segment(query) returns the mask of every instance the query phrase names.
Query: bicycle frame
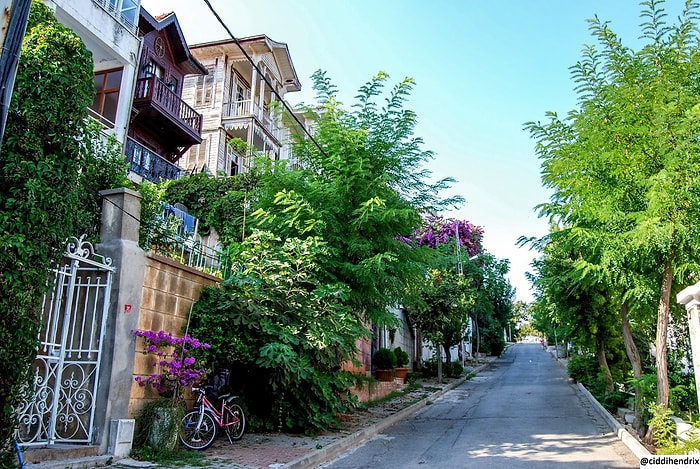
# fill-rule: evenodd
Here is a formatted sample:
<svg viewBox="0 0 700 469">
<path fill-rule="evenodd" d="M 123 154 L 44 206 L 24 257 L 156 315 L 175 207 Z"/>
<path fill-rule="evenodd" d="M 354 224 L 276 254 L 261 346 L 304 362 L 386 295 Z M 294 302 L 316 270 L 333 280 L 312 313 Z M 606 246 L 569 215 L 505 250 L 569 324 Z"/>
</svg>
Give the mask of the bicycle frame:
<svg viewBox="0 0 700 469">
<path fill-rule="evenodd" d="M 200 393 L 195 405 L 200 404 L 200 410 L 199 423 L 200 425 L 204 412 L 209 412 L 218 427 L 221 428 L 239 424 L 240 420 L 236 414 L 226 405 L 229 401 L 234 399 L 238 396 L 232 396 L 228 393 L 218 397 L 222 404 L 220 410 L 208 399 L 204 390 L 200 388 L 192 388 L 194 392 Z M 230 415 L 233 416 L 233 420 L 229 422 L 224 422 L 224 413 L 226 410 L 230 410 Z M 234 444 L 230 437 L 227 432 L 230 444 Z"/>
</svg>

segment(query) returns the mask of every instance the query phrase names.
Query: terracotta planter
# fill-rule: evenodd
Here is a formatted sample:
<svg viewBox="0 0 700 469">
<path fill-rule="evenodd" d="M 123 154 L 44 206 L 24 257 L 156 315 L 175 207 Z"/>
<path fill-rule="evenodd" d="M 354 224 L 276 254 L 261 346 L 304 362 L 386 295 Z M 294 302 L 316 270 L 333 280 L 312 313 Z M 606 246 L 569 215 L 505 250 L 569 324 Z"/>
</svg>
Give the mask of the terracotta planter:
<svg viewBox="0 0 700 469">
<path fill-rule="evenodd" d="M 409 369 L 404 367 L 397 367 L 395 370 L 395 377 L 402 380 L 403 383 L 406 383 L 406 381 Z"/>
<path fill-rule="evenodd" d="M 394 370 L 392 369 L 377 369 L 376 371 L 375 369 L 375 374 L 376 378 L 380 381 L 393 381 L 394 379 Z"/>
</svg>

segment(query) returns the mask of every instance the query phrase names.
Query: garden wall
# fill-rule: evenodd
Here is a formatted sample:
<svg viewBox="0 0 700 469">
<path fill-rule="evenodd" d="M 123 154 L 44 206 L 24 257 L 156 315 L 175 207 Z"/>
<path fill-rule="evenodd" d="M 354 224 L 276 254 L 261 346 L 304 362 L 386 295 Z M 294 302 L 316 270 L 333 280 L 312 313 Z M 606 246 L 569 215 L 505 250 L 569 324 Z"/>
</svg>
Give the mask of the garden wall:
<svg viewBox="0 0 700 469">
<path fill-rule="evenodd" d="M 164 257 L 143 250 L 139 245 L 140 206 L 141 196 L 137 192 L 123 188 L 100 192 L 103 197 L 103 217 L 100 235 L 101 242 L 98 246 L 100 253 L 111 258 L 116 269 L 112 286 L 101 363 L 98 394 L 95 404 L 96 443 L 100 445 L 99 454 L 105 454 L 109 444 L 109 429 L 114 423 L 134 418 L 137 412 L 148 400 L 158 398 L 158 394 L 149 387 L 141 388 L 134 380 L 134 376 L 152 374 L 155 356 L 143 354 L 143 345 L 132 332 L 137 329 L 164 330 L 178 336 L 182 334 L 192 304 L 198 299 L 203 288 L 218 283 L 219 279 Z"/>
<path fill-rule="evenodd" d="M 220 279 L 156 254 L 147 252 L 141 304 L 137 329 L 169 332 L 176 336 L 184 335 L 192 305 L 198 300 L 203 288 L 217 284 Z M 144 341 L 141 339 L 136 341 L 133 377 L 150 375 L 158 370 L 155 354 L 145 354 Z M 133 418 L 146 402 L 160 396 L 149 386 L 141 387 L 132 379 L 131 397 L 129 404 L 129 415 Z"/>
</svg>

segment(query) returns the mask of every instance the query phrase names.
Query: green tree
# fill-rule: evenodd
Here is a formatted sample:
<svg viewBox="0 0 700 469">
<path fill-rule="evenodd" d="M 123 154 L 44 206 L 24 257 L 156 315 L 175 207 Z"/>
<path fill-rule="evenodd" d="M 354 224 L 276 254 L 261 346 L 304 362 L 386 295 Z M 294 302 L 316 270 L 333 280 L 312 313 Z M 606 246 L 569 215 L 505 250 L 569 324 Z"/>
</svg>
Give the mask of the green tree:
<svg viewBox="0 0 700 469">
<path fill-rule="evenodd" d="M 79 225 L 79 174 L 83 164 L 80 141 L 84 135 L 88 108 L 94 96 L 93 65 L 90 52 L 83 45 L 79 37 L 56 21 L 51 12 L 42 2 L 34 1 L 31 8 L 27 31 L 23 45 L 0 158 L 0 227 L 0 289 L 3 293 L 0 303 L 0 340 L 4 345 L 0 350 L 0 440 L 4 458 L 12 458 L 8 449 L 16 422 L 14 412 L 22 386 L 26 382 L 36 351 L 36 341 L 41 300 L 49 282 L 51 265 L 60 258 L 64 242 Z"/>
<path fill-rule="evenodd" d="M 456 272 L 453 266 L 451 268 L 435 269 L 428 270 L 427 280 L 422 288 L 421 301 L 410 307 L 410 318 L 418 327 L 424 339 L 429 341 L 437 347 L 443 347 L 447 363 L 451 363 L 450 349 L 453 345 L 457 345 L 464 337 L 468 330 L 469 309 L 475 304 L 476 293 L 469 279 L 463 275 Z"/>
<path fill-rule="evenodd" d="M 537 142 L 537 152 L 542 161 L 543 183 L 554 191 L 552 202 L 541 206 L 542 212 L 557 220 L 564 228 L 579 227 L 584 230 L 576 234 L 608 241 L 603 253 L 616 248 L 624 256 L 608 266 L 616 266 L 619 274 L 626 268 L 644 280 L 641 284 L 656 283 L 656 339 L 657 403 L 668 407 L 669 391 L 667 356 L 667 333 L 673 285 L 686 285 L 690 280 L 689 272 L 697 271 L 700 208 L 699 175 L 695 169 L 700 162 L 697 136 L 700 129 L 700 96 L 696 79 L 700 60 L 697 50 L 698 31 L 694 21 L 697 16 L 697 5 L 688 0 L 677 24 L 666 24 L 662 1 L 643 1 L 642 37 L 647 43 L 637 51 L 625 46 L 608 24 L 596 18 L 590 20 L 590 29 L 599 46 L 585 46 L 582 59 L 571 69 L 580 105 L 565 120 L 552 113 L 547 124 L 531 123 L 525 124 Z M 644 304 L 643 292 L 633 289 L 626 281 L 611 288 L 622 305 Z M 590 264 L 606 266 L 598 260 L 614 256 L 602 254 Z M 614 243 L 612 234 L 620 240 Z"/>
<path fill-rule="evenodd" d="M 296 136 L 293 151 L 301 170 L 291 170 L 277 166 L 269 166 L 261 178 L 255 223 L 260 228 L 272 230 L 283 238 L 313 235 L 323 239 L 330 248 L 328 257 L 321 261 L 328 276 L 349 286 L 349 303 L 357 314 L 380 325 L 393 321 L 393 316 L 385 309 L 389 305 L 406 304 L 406 295 L 412 283 L 420 282 L 425 269 L 423 249 L 412 249 L 399 238 L 408 237 L 421 225 L 421 213 L 460 203 L 462 198 L 440 200 L 438 192 L 450 184 L 450 178 L 431 184 L 427 182 L 430 175 L 424 165 L 432 159 L 432 153 L 421 148 L 422 140 L 413 135 L 417 115 L 404 107 L 414 82 L 407 78 L 394 86 L 381 109 L 375 102 L 382 94 L 388 75 L 382 72 L 362 87 L 351 110 L 346 110 L 335 97 L 336 89 L 324 73 L 319 71 L 312 78 L 319 102 L 317 106 L 304 108 L 304 112 L 313 116 L 313 140 L 302 135 Z"/>
<path fill-rule="evenodd" d="M 465 269 L 465 275 L 471 277 L 477 293 L 476 302 L 471 311 L 478 335 L 477 346 L 477 353 L 482 349 L 493 355 L 500 355 L 505 348 L 505 342 L 504 333 L 513 315 L 513 302 L 515 291 L 506 277 L 509 271 L 509 260 L 498 259 L 490 253 L 486 252 L 478 256 L 474 262 L 469 264 L 469 270 Z"/>
<path fill-rule="evenodd" d="M 347 389 L 352 380 L 348 374 L 340 372 L 342 363 L 353 359 L 356 353 L 356 340 L 368 334 L 364 325 L 346 304 L 349 289 L 341 283 L 326 283 L 320 277 L 320 258 L 327 256 L 329 247 L 316 238 L 280 240 L 270 233 L 255 232 L 242 243 L 239 255 L 240 267 L 218 288 L 207 289 L 195 306 L 190 330 L 193 335 L 210 344 L 211 348 L 204 351 L 202 357 L 215 367 L 232 367 L 239 386 L 246 388 L 246 401 L 268 429 L 316 432 L 329 428 L 352 399 Z"/>
</svg>

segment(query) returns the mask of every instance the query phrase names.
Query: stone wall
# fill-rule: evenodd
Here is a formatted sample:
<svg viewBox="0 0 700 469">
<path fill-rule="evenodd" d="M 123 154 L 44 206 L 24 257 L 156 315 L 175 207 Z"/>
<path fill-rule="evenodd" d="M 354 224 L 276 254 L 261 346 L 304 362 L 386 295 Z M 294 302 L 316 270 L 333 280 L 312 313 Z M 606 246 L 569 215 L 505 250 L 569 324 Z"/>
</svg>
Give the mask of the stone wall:
<svg viewBox="0 0 700 469">
<path fill-rule="evenodd" d="M 220 279 L 156 254 L 148 253 L 146 257 L 145 272 L 142 293 L 141 309 L 139 314 L 138 329 L 169 332 L 176 336 L 183 337 L 192 305 L 198 300 L 203 287 L 217 284 Z M 133 376 L 147 376 L 155 372 L 156 356 L 145 351 L 143 339 L 136 339 Z M 132 379 L 131 397 L 129 404 L 129 414 L 132 419 L 146 402 L 160 396 L 149 386 L 141 387 Z"/>
</svg>

